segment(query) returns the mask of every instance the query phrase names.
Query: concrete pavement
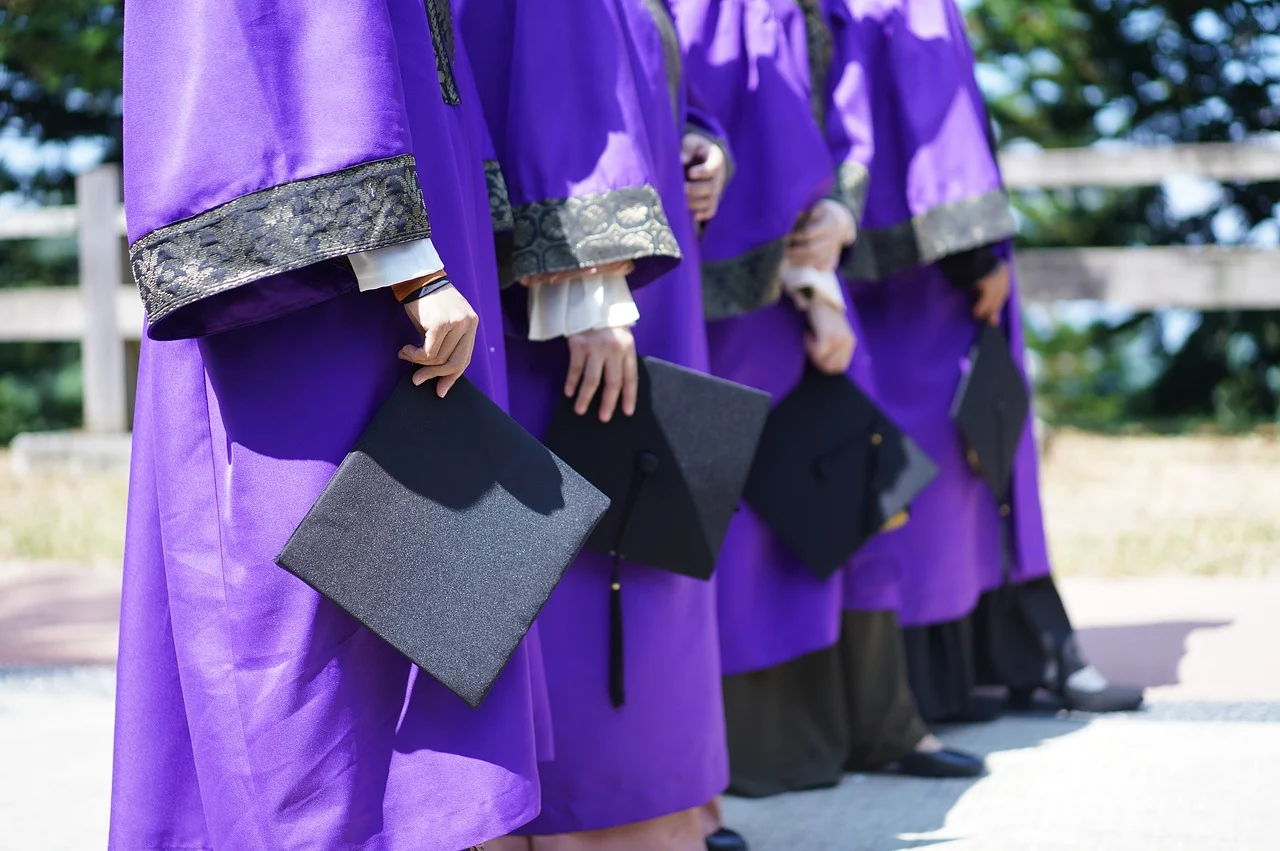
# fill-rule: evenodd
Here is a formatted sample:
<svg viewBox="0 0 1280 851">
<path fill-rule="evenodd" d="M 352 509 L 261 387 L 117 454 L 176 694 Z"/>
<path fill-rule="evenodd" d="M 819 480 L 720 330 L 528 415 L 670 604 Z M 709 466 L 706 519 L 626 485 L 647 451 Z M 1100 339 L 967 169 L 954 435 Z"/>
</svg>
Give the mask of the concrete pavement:
<svg viewBox="0 0 1280 851">
<path fill-rule="evenodd" d="M 1142 580 L 1079 580 L 1063 582 L 1063 591 L 1089 654 L 1111 675 L 1151 685 L 1152 708 L 1127 717 L 1024 715 L 986 725 L 941 731 L 950 743 L 989 755 L 992 772 L 977 781 L 926 781 L 898 777 L 853 775 L 836 789 L 757 801 L 727 800 L 729 823 L 748 834 L 754 851 L 897 851 L 914 848 L 987 851 L 1276 851 L 1280 844 L 1280 580 L 1162 579 Z M 89 851 L 104 848 L 110 773 L 116 576 L 33 566 L 0 569 L 0 851 Z"/>
</svg>

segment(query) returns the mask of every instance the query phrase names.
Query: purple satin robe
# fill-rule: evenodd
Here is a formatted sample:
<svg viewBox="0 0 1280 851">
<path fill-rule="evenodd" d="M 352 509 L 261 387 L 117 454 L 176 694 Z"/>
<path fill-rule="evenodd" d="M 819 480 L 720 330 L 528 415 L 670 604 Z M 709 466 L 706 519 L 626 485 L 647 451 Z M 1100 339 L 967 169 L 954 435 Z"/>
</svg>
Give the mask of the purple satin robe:
<svg viewBox="0 0 1280 851">
<path fill-rule="evenodd" d="M 191 848 L 265 851 L 320 848 L 376 851 L 456 851 L 509 832 L 538 814 L 537 693 L 527 649 L 519 650 L 481 707 L 473 710 L 348 616 L 273 563 L 276 555 L 404 369 L 396 351 L 416 334 L 390 291 L 358 292 L 349 268 L 325 260 L 422 236 L 428 216 L 431 236 L 456 285 L 482 317 L 469 378 L 499 403 L 507 402 L 499 303 L 475 91 L 460 48 L 437 65 L 433 45 L 452 41 L 441 6 L 416 0 L 317 4 L 300 0 L 248 0 L 237 4 L 131 0 L 125 18 L 126 201 L 135 265 L 152 320 L 139 374 L 123 598 L 110 848 L 132 851 Z"/>
<path fill-rule="evenodd" d="M 637 264 L 630 279 L 641 316 L 634 333 L 639 352 L 705 371 L 708 358 L 699 289 L 696 240 L 686 204 L 679 150 L 682 125 L 693 118 L 686 105 L 673 26 L 660 0 L 612 0 L 567 6 L 558 0 L 461 0 L 459 17 L 514 210 L 513 277 L 627 259 Z M 700 806 L 726 788 L 728 774 L 720 686 L 713 585 L 626 561 L 622 569 L 627 703 L 619 709 L 611 705 L 607 680 L 609 558 L 588 551 L 573 564 L 539 619 L 554 725 L 556 759 L 542 766 L 543 813 L 520 833 L 543 835 L 612 828 Z M 565 340 L 534 343 L 517 336 L 507 340 L 512 414 L 535 435 L 544 435 L 565 379 L 569 354 Z M 516 286 L 509 293 L 517 329 L 522 323 L 522 294 Z"/>
<path fill-rule="evenodd" d="M 978 329 L 971 316 L 972 296 L 950 284 L 933 262 L 945 255 L 996 242 L 1005 258 L 1013 228 L 997 165 L 988 142 L 988 119 L 974 75 L 974 59 L 954 0 L 844 0 L 869 58 L 875 147 L 863 235 L 876 248 L 871 281 L 857 284 L 855 299 L 872 353 L 882 402 L 941 468 L 939 477 L 914 504 L 909 524 L 884 542 L 903 569 L 901 621 L 907 628 L 957 620 L 972 611 L 980 595 L 1003 582 L 998 507 L 982 480 L 969 469 L 960 435 L 950 419 L 950 407 Z M 1030 420 L 1020 439 L 1015 465 L 1012 499 L 1014 550 L 1010 573 L 1016 582 L 1048 575 L 1049 567 L 1039 500 L 1036 450 Z M 1016 288 L 1002 318 L 1015 358 L 1022 362 L 1024 344 Z M 892 236 L 909 222 L 917 237 L 905 261 Z"/>
<path fill-rule="evenodd" d="M 715 219 L 708 225 L 703 241 L 705 288 L 739 285 L 752 292 L 766 292 L 765 284 L 742 283 L 744 278 L 777 273 L 777 267 L 762 270 L 761 246 L 777 245 L 776 263 L 781 263 L 781 245 L 801 215 L 824 196 L 833 195 L 858 212 L 858 186 L 836 186 L 837 169 L 853 170 L 870 156 L 870 131 L 860 69 L 843 41 L 831 42 L 830 15 L 808 20 L 795 0 L 758 3 L 739 0 L 681 0 L 675 4 L 690 75 L 724 124 L 737 166 Z M 771 667 L 833 645 L 840 635 L 842 610 L 848 599 L 871 609 L 896 606 L 896 567 L 882 556 L 875 540 L 856 555 L 844 570 L 825 580 L 817 578 L 746 503 L 733 520 L 716 571 L 723 672 L 730 676 Z M 712 373 L 769 392 L 777 403 L 798 384 L 805 366 L 805 318 L 787 299 L 708 323 Z M 868 347 L 859 344 L 848 375 L 868 393 L 876 393 Z M 818 126 L 811 81 L 818 76 L 818 112 L 828 118 L 825 129 Z M 849 310 L 856 338 L 862 338 L 857 315 Z M 711 305 L 736 301 L 708 294 Z M 814 26 L 824 28 L 812 38 Z"/>
</svg>

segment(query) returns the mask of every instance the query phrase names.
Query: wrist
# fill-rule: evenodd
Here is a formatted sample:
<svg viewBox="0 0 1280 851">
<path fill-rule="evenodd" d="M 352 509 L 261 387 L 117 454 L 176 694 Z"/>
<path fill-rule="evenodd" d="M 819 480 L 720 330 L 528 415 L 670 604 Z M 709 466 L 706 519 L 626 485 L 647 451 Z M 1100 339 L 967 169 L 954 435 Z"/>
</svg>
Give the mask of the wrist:
<svg viewBox="0 0 1280 851">
<path fill-rule="evenodd" d="M 782 275 L 783 288 L 792 298 L 798 309 L 809 312 L 817 303 L 822 303 L 843 314 L 847 308 L 842 287 L 835 272 L 831 271 L 824 271 L 808 267 L 787 266 L 783 266 Z"/>
<path fill-rule="evenodd" d="M 846 205 L 834 199 L 826 198 L 817 203 L 825 205 L 832 215 L 840 221 L 841 244 L 846 247 L 852 244 L 856 237 L 857 224 L 852 212 Z"/>
<path fill-rule="evenodd" d="M 399 302 L 406 305 L 414 301 L 418 300 L 451 284 L 450 280 L 443 269 L 431 274 L 396 284 L 391 287 L 393 293 Z"/>
</svg>

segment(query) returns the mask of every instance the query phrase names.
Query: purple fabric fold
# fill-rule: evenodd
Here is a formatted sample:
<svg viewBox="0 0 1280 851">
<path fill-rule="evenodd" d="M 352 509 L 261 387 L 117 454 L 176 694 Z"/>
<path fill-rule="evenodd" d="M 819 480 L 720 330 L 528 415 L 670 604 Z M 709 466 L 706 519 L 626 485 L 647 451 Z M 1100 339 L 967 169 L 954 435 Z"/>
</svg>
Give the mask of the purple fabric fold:
<svg viewBox="0 0 1280 851">
<path fill-rule="evenodd" d="M 799 215 L 833 188 L 834 163 L 851 154 L 846 131 L 826 135 L 814 115 L 806 22 L 800 7 L 790 0 L 765 4 L 741 0 L 690 0 L 675 4 L 689 54 L 688 67 L 703 93 L 711 93 L 738 157 L 738 171 L 703 241 L 708 251 L 725 257 L 749 253 L 762 242 L 781 241 L 790 233 Z M 897 604 L 897 566 L 872 542 L 830 579 L 819 579 L 745 503 L 733 520 L 717 568 L 717 600 L 723 673 L 733 675 L 771 667 L 833 645 L 840 636 L 841 612 L 847 601 L 887 609 Z M 769 392 L 778 403 L 799 383 L 805 368 L 805 317 L 788 300 L 708 324 L 712 373 Z M 848 376 L 874 397 L 873 365 L 855 313 L 849 318 L 859 341 Z M 852 77 L 844 70 L 844 53 L 832 51 L 830 88 L 851 103 L 862 93 L 841 90 Z M 861 127 L 859 115 L 842 116 L 832 111 L 834 127 Z"/>
<path fill-rule="evenodd" d="M 868 43 L 861 28 L 857 27 L 844 0 L 821 0 L 820 5 L 831 34 L 832 54 L 824 85 L 824 129 L 833 160 L 837 167 L 868 167 L 875 156 L 890 156 L 892 152 L 877 152 L 873 130 L 876 118 L 873 114 L 871 91 L 872 83 L 868 75 L 872 48 Z M 796 0 L 775 0 L 775 2 L 795 4 Z"/>
<path fill-rule="evenodd" d="M 387 1 L 367 0 L 318 7 L 303 0 L 282 0 L 272 3 L 204 3 L 193 0 L 169 0 L 163 3 L 143 1 L 127 9 L 125 51 L 130 58 L 125 70 L 126 152 L 126 197 L 131 241 L 157 228 L 185 219 L 251 192 L 359 164 L 412 152 L 412 139 Z"/>
<path fill-rule="evenodd" d="M 332 288 L 332 263 L 290 272 L 300 296 L 245 313 L 243 327 L 187 341 L 144 341 L 135 426 L 119 662 L 110 848 L 133 851 L 205 848 L 281 851 L 318 847 L 370 851 L 457 851 L 509 832 L 538 813 L 538 717 L 546 718 L 535 654 L 522 647 L 479 710 L 472 710 L 367 630 L 273 563 L 278 552 L 403 371 L 396 352 L 416 333 L 390 292 Z M 457 286 L 482 317 L 469 379 L 502 405 L 508 400 L 498 292 L 477 118 L 463 55 L 451 63 L 463 105 L 444 104 L 426 12 L 420 0 L 344 4 L 341 9 L 252 0 L 224 7 L 139 1 L 128 4 L 126 117 L 134 141 L 125 151 L 134 234 L 242 191 L 386 153 L 412 152 L 435 225 L 433 239 Z M 149 91 L 164 98 L 145 104 L 138 94 Z M 164 140 L 139 138 L 146 127 Z"/>
<path fill-rule="evenodd" d="M 989 125 L 984 105 L 974 79 L 974 62 L 954 0 L 829 0 L 838 18 L 847 23 L 848 42 L 862 54 L 859 64 L 871 95 L 875 180 L 871 181 L 864 226 L 887 229 L 942 206 L 1001 191 L 998 168 L 993 158 L 974 156 L 969 147 L 980 142 L 985 148 Z"/>
<path fill-rule="evenodd" d="M 916 501 L 909 524 L 882 541 L 902 568 L 902 624 L 909 627 L 946 622 L 970 614 L 981 594 L 1003 582 L 998 505 L 980 478 L 969 469 L 962 440 L 950 418 L 950 408 L 978 329 L 971 315 L 972 296 L 955 288 L 935 265 L 901 271 L 875 283 L 853 283 L 854 298 L 873 357 L 877 383 L 886 408 L 940 466 L 940 476 Z M 883 229 L 958 203 L 1002 192 L 997 163 L 989 145 L 988 120 L 974 74 L 974 58 L 965 35 L 962 15 L 951 0 L 840 0 L 847 4 L 851 24 L 867 49 L 876 155 L 873 161 L 865 224 Z M 1039 500 L 1036 449 L 1030 420 L 1018 443 L 1012 499 L 1015 550 L 1009 570 L 1015 583 L 1047 575 L 1050 571 Z M 1015 359 L 1023 364 L 1024 341 L 1015 279 L 1013 293 L 1002 319 Z M 997 250 L 1005 260 L 1011 259 L 1010 245 L 1001 242 Z"/>
<path fill-rule="evenodd" d="M 516 216 L 516 275 L 577 268 L 602 261 L 630 259 L 637 268 L 628 278 L 634 289 L 643 286 L 678 264 L 681 255 L 672 234 L 673 218 L 684 216 L 684 208 L 671 208 L 664 199 L 645 212 L 633 205 L 625 217 L 612 217 L 615 204 L 638 198 L 641 190 L 660 190 L 665 159 L 669 158 L 669 121 L 654 121 L 659 113 L 684 115 L 685 103 L 672 103 L 671 68 L 660 33 L 652 24 L 636 30 L 634 0 L 584 4 L 570 11 L 553 0 L 456 0 L 459 27 L 474 53 L 484 54 L 474 67 L 483 107 Z M 568 198 L 593 206 L 588 232 L 577 238 L 547 219 Z M 638 13 L 653 18 L 642 2 Z M 525 37 L 531 31 L 539 32 L 537 40 Z"/>
<path fill-rule="evenodd" d="M 676 0 L 672 3 L 684 48 L 687 75 L 705 107 L 723 127 L 734 157 L 734 174 L 725 191 L 716 217 L 707 224 L 701 242 L 704 263 L 732 259 L 784 238 L 804 212 L 831 189 L 834 179 L 825 144 L 815 125 L 810 104 L 808 73 L 802 39 L 799 52 L 789 39 L 793 35 L 765 3 L 747 3 L 740 0 Z"/>
<path fill-rule="evenodd" d="M 394 3 L 372 0 L 321 7 L 297 0 L 278 3 L 214 4 L 177 0 L 170 3 L 142 2 L 129 5 L 125 27 L 125 201 L 130 242 L 257 193 L 415 152 L 392 28 Z M 203 335 L 287 314 L 355 287 L 352 273 L 334 268 L 319 274 L 265 275 L 267 271 L 287 272 L 345 252 L 300 246 L 274 245 L 275 253 L 295 259 L 286 269 L 265 270 L 247 293 L 243 286 L 179 306 L 172 315 L 153 316 L 152 336 L 168 339 Z M 230 243 L 217 253 L 224 258 L 253 250 L 251 233 L 200 235 L 194 241 Z M 308 190 L 305 198 L 294 198 L 257 213 L 260 224 L 298 213 L 324 190 Z M 198 267 L 203 252 L 191 250 L 183 271 Z M 421 205 L 421 195 L 410 191 L 407 203 Z M 281 240 L 302 239 L 297 227 Z"/>
<path fill-rule="evenodd" d="M 540 0 L 463 0 L 457 4 L 461 32 L 477 69 L 481 96 L 516 207 L 571 193 L 590 195 L 647 184 L 655 188 L 684 262 L 634 292 L 641 317 L 634 330 L 638 352 L 701 370 L 708 366 L 693 222 L 686 206 L 679 142 L 688 112 L 682 84 L 672 104 L 672 59 L 664 31 L 665 6 L 655 0 L 607 0 L 574 6 Z M 573 563 L 538 620 L 554 727 L 555 760 L 541 765 L 542 813 L 519 833 L 545 835 L 603 829 L 655 818 L 705 804 L 727 786 L 728 772 L 721 693 L 713 585 L 630 562 L 622 563 L 627 703 L 619 709 L 611 706 L 608 685 L 608 596 L 611 562 L 606 556 L 586 551 Z M 508 340 L 508 369 L 513 415 L 537 437 L 546 432 L 566 374 L 569 350 L 564 339 L 538 343 L 514 336 Z M 636 263 L 641 278 L 671 267 L 666 260 Z"/>
</svg>

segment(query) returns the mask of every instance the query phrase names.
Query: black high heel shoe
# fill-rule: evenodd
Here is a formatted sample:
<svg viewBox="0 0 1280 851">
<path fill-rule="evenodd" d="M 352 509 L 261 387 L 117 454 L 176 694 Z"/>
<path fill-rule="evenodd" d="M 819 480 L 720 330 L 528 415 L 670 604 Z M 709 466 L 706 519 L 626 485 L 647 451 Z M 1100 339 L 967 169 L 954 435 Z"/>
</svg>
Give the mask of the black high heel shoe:
<svg viewBox="0 0 1280 851">
<path fill-rule="evenodd" d="M 1097 713 L 1123 712 L 1139 710 L 1144 701 L 1144 688 L 1137 686 L 1107 682 L 1101 689 L 1085 689 L 1071 686 L 1069 682 L 1072 676 L 1090 667 L 1081 654 L 1073 635 L 1059 646 L 1051 676 L 1051 685 L 1046 687 L 1068 710 Z M 1034 701 L 1034 689 L 1012 689 L 1009 703 L 1018 708 L 1031 708 Z"/>
</svg>

